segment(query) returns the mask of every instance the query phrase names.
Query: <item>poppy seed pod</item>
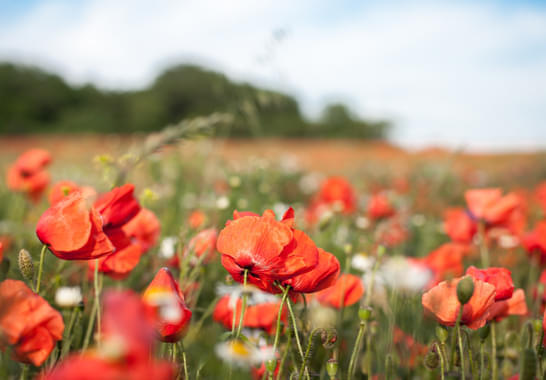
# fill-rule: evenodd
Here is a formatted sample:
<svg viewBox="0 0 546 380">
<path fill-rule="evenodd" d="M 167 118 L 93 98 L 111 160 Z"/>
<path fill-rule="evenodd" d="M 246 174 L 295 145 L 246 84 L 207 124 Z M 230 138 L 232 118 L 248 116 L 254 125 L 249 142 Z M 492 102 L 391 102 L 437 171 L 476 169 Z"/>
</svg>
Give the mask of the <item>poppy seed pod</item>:
<svg viewBox="0 0 546 380">
<path fill-rule="evenodd" d="M 474 282 L 471 276 L 465 276 L 457 285 L 457 297 L 460 303 L 463 305 L 467 304 L 468 302 L 471 298 L 474 292 Z"/>
<path fill-rule="evenodd" d="M 338 362 L 336 359 L 332 358 L 328 360 L 326 364 L 326 369 L 330 379 L 335 379 L 336 376 L 338 371 Z"/>
<path fill-rule="evenodd" d="M 369 320 L 371 318 L 372 314 L 372 309 L 369 307 L 365 307 L 359 309 L 358 313 L 360 320 L 364 322 Z"/>
</svg>

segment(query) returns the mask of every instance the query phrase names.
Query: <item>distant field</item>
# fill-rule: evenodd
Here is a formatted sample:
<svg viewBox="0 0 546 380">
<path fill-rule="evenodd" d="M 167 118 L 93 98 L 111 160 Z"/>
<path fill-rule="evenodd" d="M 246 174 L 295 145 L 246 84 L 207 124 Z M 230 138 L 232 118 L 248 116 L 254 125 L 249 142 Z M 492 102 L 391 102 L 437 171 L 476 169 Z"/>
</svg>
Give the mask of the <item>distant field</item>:
<svg viewBox="0 0 546 380">
<path fill-rule="evenodd" d="M 512 171 L 520 175 L 528 170 L 535 170 L 545 162 L 546 152 L 512 153 L 497 153 L 471 154 L 434 148 L 411 152 L 387 143 L 343 140 L 268 139 L 254 140 L 235 140 L 205 140 L 186 143 L 181 153 L 190 157 L 196 153 L 209 154 L 219 159 L 234 163 L 243 163 L 251 157 L 260 157 L 290 165 L 295 163 L 304 169 L 320 171 L 326 173 L 343 173 L 352 174 L 362 169 L 380 165 L 403 173 L 416 165 L 435 163 L 453 166 L 457 170 L 481 170 L 501 174 L 507 174 Z M 57 160 L 88 161 L 98 154 L 120 154 L 142 142 L 144 138 L 112 135 L 70 136 L 60 135 L 34 136 L 0 137 L 1 161 L 10 160 L 26 149 L 32 147 L 42 147 L 53 152 Z"/>
</svg>

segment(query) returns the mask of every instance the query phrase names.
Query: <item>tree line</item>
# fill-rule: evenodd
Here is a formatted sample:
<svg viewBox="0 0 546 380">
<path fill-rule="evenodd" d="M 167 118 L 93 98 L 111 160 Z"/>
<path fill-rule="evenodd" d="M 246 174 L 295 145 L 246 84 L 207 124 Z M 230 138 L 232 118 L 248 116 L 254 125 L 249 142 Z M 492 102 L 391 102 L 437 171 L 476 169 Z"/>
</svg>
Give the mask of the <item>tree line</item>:
<svg viewBox="0 0 546 380">
<path fill-rule="evenodd" d="M 52 133 L 144 133 L 157 131 L 166 125 L 178 122 L 183 118 L 201 115 L 216 111 L 232 112 L 236 117 L 236 122 L 227 128 L 216 131 L 216 135 L 232 137 L 287 137 L 385 139 L 390 126 L 390 122 L 363 120 L 356 116 L 343 104 L 328 104 L 317 121 L 310 121 L 303 117 L 297 101 L 291 96 L 275 91 L 267 90 L 245 83 L 236 83 L 222 74 L 194 65 L 178 65 L 165 70 L 146 88 L 133 91 L 111 91 L 98 88 L 90 84 L 79 86 L 70 85 L 61 77 L 36 67 L 10 63 L 0 63 L 0 134 Z"/>
</svg>

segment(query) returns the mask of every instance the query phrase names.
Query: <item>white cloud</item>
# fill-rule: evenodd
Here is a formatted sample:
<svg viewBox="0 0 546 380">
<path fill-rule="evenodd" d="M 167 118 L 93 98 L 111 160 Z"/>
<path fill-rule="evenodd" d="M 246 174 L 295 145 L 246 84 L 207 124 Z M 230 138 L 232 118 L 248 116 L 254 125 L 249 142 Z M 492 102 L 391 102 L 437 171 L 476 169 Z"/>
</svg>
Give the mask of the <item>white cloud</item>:
<svg viewBox="0 0 546 380">
<path fill-rule="evenodd" d="M 492 4 L 413 2 L 409 5 L 380 2 L 330 18 L 318 17 L 317 8 L 328 9 L 327 2 L 275 0 L 256 1 L 248 0 L 221 2 L 211 0 L 163 1 L 156 2 L 92 0 L 79 7 L 63 2 L 42 4 L 17 22 L 0 28 L 0 58 L 16 58 L 23 61 L 49 65 L 75 82 L 93 81 L 107 87 L 139 87 L 150 81 L 160 68 L 170 63 L 188 59 L 208 63 L 239 79 L 250 79 L 298 94 L 308 114 L 316 114 L 325 101 L 336 97 L 349 101 L 360 114 L 392 117 L 397 123 L 396 140 L 409 145 L 434 143 L 480 147 L 546 145 L 546 10 L 496 6 Z M 273 44 L 272 31 L 280 27 L 288 29 L 288 37 L 280 44 Z M 257 59 L 264 56 L 270 57 L 265 64 Z"/>
</svg>

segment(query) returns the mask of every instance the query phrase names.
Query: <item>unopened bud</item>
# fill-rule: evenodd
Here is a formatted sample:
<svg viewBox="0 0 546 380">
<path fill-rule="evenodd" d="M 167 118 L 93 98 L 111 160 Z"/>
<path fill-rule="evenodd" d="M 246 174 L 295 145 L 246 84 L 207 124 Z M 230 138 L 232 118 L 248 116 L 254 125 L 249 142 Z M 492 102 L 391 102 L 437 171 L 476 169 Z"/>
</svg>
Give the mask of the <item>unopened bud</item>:
<svg viewBox="0 0 546 380">
<path fill-rule="evenodd" d="M 446 327 L 442 326 L 437 326 L 436 329 L 436 335 L 438 339 L 441 343 L 443 343 L 447 342 L 449 335 L 449 333 Z"/>
<path fill-rule="evenodd" d="M 327 361 L 326 366 L 327 372 L 330 378 L 331 379 L 335 379 L 336 376 L 338 371 L 338 362 L 337 360 L 332 358 Z"/>
<path fill-rule="evenodd" d="M 346 243 L 343 248 L 345 253 L 345 254 L 349 255 L 353 252 L 353 248 L 352 244 L 348 243 Z"/>
<path fill-rule="evenodd" d="M 473 294 L 474 290 L 474 282 L 472 276 L 465 276 L 457 285 L 457 295 L 459 302 L 463 305 L 467 304 L 471 298 Z"/>
<path fill-rule="evenodd" d="M 485 342 L 488 337 L 490 333 L 490 330 L 491 328 L 489 324 L 487 324 L 478 330 L 481 342 Z"/>
<path fill-rule="evenodd" d="M 330 349 L 334 347 L 336 342 L 337 342 L 337 332 L 336 330 L 332 328 L 332 329 L 321 330 L 321 342 L 324 348 L 326 349 Z"/>
<path fill-rule="evenodd" d="M 34 274 L 34 266 L 32 258 L 29 252 L 24 249 L 20 249 L 18 257 L 18 263 L 20 271 L 23 277 L 28 281 L 32 281 Z"/>
<path fill-rule="evenodd" d="M 543 328 L 543 321 L 539 319 L 536 319 L 532 321 L 534 332 L 539 336 L 541 335 Z"/>
<path fill-rule="evenodd" d="M 385 254 L 386 250 L 385 246 L 381 245 L 380 244 L 377 248 L 376 255 L 378 259 L 380 258 Z"/>
<path fill-rule="evenodd" d="M 369 307 L 363 307 L 365 308 L 360 308 L 358 312 L 358 315 L 361 321 L 365 322 L 371 319 L 372 315 L 372 309 Z"/>
<path fill-rule="evenodd" d="M 437 350 L 431 349 L 426 355 L 424 359 L 424 364 L 429 370 L 433 370 L 437 368 L 439 364 L 440 360 L 439 354 L 435 351 Z"/>
</svg>

